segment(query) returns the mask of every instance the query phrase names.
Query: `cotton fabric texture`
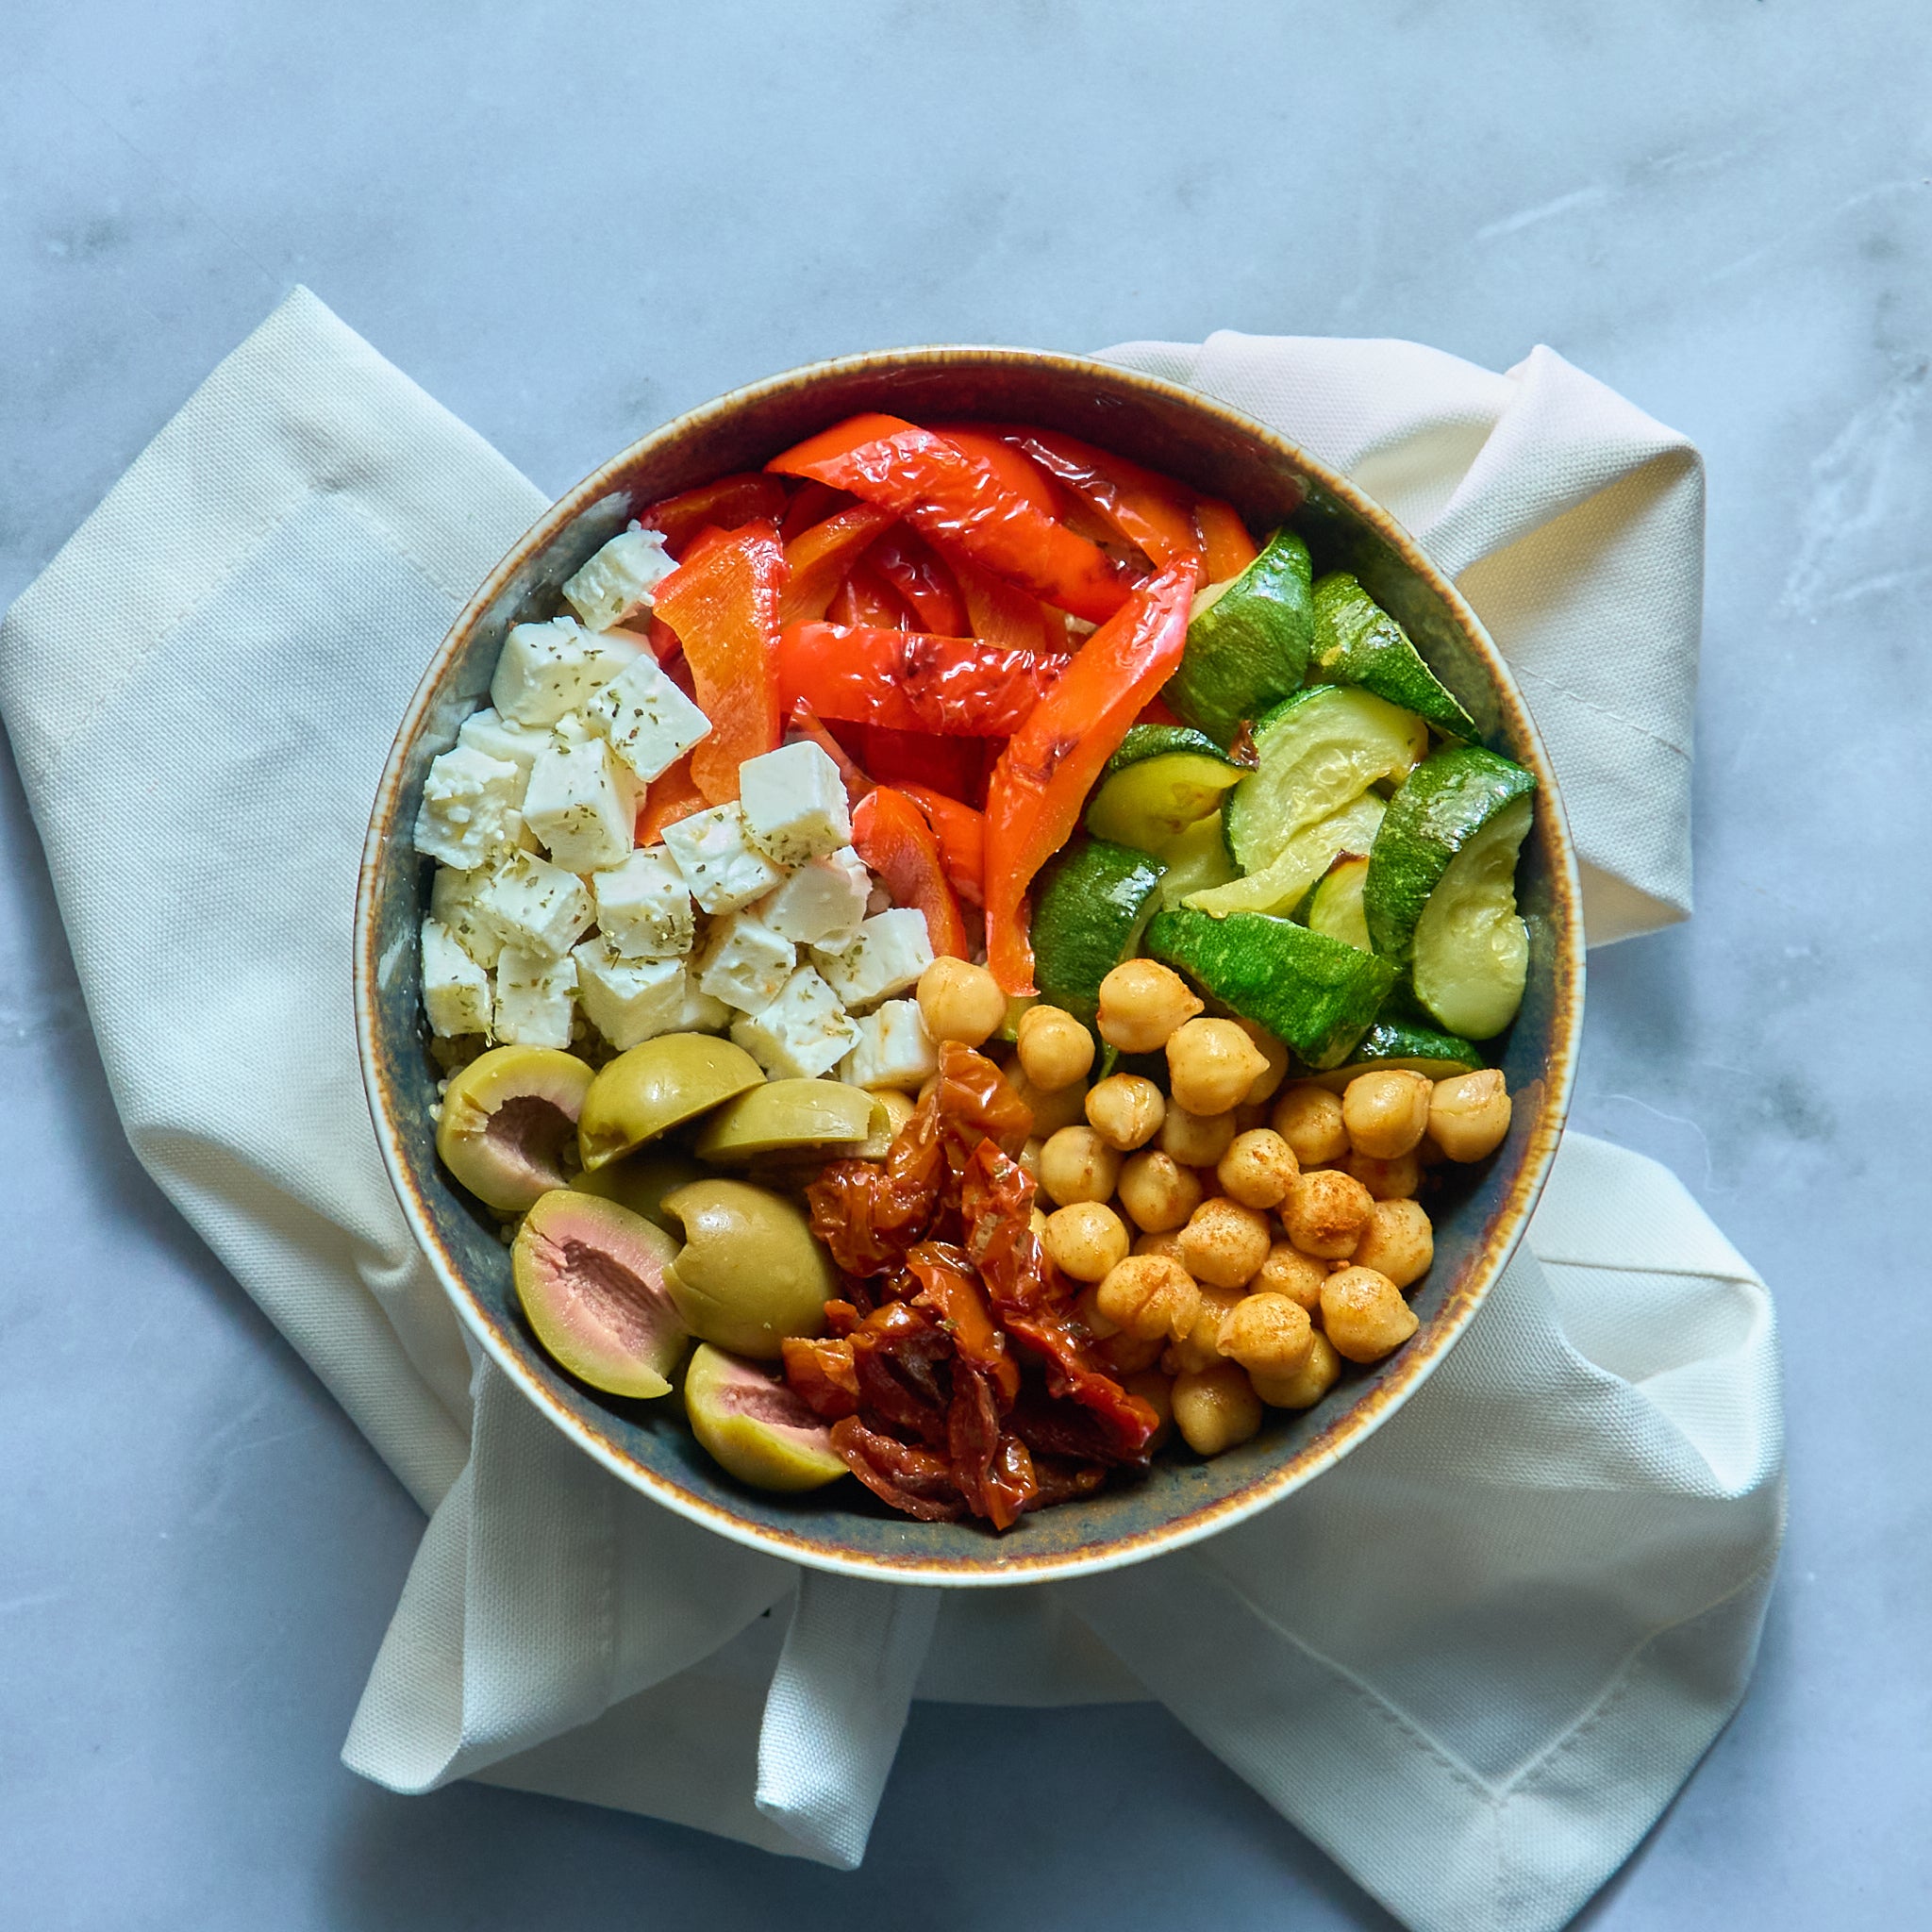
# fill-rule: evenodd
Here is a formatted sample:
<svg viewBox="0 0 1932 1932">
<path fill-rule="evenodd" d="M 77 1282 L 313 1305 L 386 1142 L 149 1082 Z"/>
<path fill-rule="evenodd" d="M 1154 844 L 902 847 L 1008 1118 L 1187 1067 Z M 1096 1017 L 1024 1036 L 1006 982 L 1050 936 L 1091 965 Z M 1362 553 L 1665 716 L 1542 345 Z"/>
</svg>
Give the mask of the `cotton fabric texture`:
<svg viewBox="0 0 1932 1932">
<path fill-rule="evenodd" d="M 1413 1928 L 1557 1927 L 1627 1856 L 1733 1710 L 1748 1677 L 1781 1532 L 1782 1447 L 1774 1312 L 1760 1281 L 1664 1169 L 1573 1134 L 1522 1249 L 1455 1350 L 1402 1412 L 1326 1475 L 1260 1517 L 1179 1555 L 1059 1587 L 944 1593 L 808 1574 L 696 1529 L 621 1485 L 555 1432 L 465 1341 L 392 1199 L 364 1108 L 351 1012 L 350 924 L 362 832 L 397 718 L 455 611 L 544 504 L 543 494 L 301 290 L 216 371 L 0 624 L 0 705 L 43 841 L 115 1099 L 140 1158 L 433 1516 L 344 1746 L 352 1768 L 402 1792 L 469 1776 L 639 1810 L 841 1868 L 858 1863 L 912 1696 L 1039 1704 L 1153 1696 Z M 1565 785 L 1594 942 L 1644 931 L 1688 913 L 1690 724 L 1700 600 L 1701 468 L 1689 444 L 1543 348 L 1503 375 L 1409 343 L 1216 335 L 1204 345 L 1134 344 L 1112 355 L 1244 408 L 1357 478 L 1454 574 L 1515 668 Z"/>
</svg>

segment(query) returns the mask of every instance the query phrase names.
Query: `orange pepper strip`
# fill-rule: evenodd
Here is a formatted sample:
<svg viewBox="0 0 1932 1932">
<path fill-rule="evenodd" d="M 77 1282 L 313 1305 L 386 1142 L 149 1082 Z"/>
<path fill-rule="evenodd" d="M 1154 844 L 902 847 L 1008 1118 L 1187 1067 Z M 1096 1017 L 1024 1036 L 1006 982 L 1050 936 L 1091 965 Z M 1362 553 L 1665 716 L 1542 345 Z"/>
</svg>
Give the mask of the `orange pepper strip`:
<svg viewBox="0 0 1932 1932">
<path fill-rule="evenodd" d="M 896 906 L 916 908 L 925 918 L 933 955 L 970 958 L 966 928 L 958 899 L 946 875 L 941 847 L 932 826 L 916 803 L 900 791 L 877 785 L 852 810 L 853 845 L 867 866 L 881 878 Z"/>
<path fill-rule="evenodd" d="M 780 717 L 771 662 L 787 565 L 774 525 L 759 520 L 739 528 L 664 579 L 655 591 L 654 612 L 676 632 L 691 672 L 695 700 L 710 721 L 712 729 L 691 753 L 691 777 L 713 806 L 739 797 L 739 765 L 779 745 Z"/>
<path fill-rule="evenodd" d="M 1220 583 L 1238 575 L 1253 562 L 1259 553 L 1240 515 L 1224 500 L 1201 497 L 1193 506 L 1193 522 L 1201 539 L 1204 555 L 1204 583 Z"/>
<path fill-rule="evenodd" d="M 687 753 L 649 784 L 639 805 L 634 830 L 635 843 L 641 848 L 660 841 L 665 826 L 704 809 L 709 802 L 691 775 L 691 754 Z"/>
<path fill-rule="evenodd" d="M 848 420 L 773 459 L 767 469 L 830 484 L 893 510 L 948 554 L 958 552 L 1042 598 L 1097 623 L 1123 606 L 1130 585 L 1099 547 L 1077 536 L 1003 483 L 991 467 L 941 437 L 896 418 L 867 414 Z"/>
<path fill-rule="evenodd" d="M 1172 674 L 1184 650 L 1190 604 L 1199 579 L 1199 565 L 1191 558 L 1176 561 L 1133 593 L 1119 614 L 1089 638 L 1003 752 L 991 776 L 986 815 L 985 881 L 990 968 L 1006 992 L 1018 995 L 1034 991 L 1032 947 L 1023 918 L 1023 901 L 1036 874 L 1073 832 L 1090 789 L 1141 708 Z"/>
<path fill-rule="evenodd" d="M 938 840 L 948 880 L 963 903 L 977 908 L 984 906 L 983 869 L 985 817 L 979 810 L 927 786 L 902 780 L 897 788 L 917 804 L 927 818 Z"/>
<path fill-rule="evenodd" d="M 758 519 L 775 521 L 784 514 L 787 500 L 784 486 L 768 475 L 754 472 L 733 474 L 654 503 L 639 512 L 637 520 L 643 528 L 662 531 L 669 552 L 682 559 L 687 541 L 708 524 L 728 530 Z"/>
<path fill-rule="evenodd" d="M 1174 484 L 1138 464 L 1060 433 L 1031 428 L 1003 428 L 995 433 L 1013 449 L 1023 453 L 1097 513 L 1120 537 L 1141 548 L 1158 569 L 1183 558 L 1200 558 L 1203 550 L 1186 497 Z"/>
<path fill-rule="evenodd" d="M 891 512 L 863 503 L 836 513 L 787 541 L 785 552 L 791 575 L 781 600 L 780 621 L 788 624 L 823 618 L 855 561 L 893 521 Z"/>
<path fill-rule="evenodd" d="M 790 500 L 780 525 L 781 535 L 789 547 L 793 540 L 816 525 L 851 507 L 851 500 L 847 494 L 815 483 L 805 483 L 798 488 Z"/>
<path fill-rule="evenodd" d="M 899 523 L 878 539 L 866 553 L 865 562 L 890 583 L 913 611 L 919 630 L 947 636 L 962 636 L 968 628 L 967 611 L 954 574 L 933 549 L 908 526 Z"/>
</svg>

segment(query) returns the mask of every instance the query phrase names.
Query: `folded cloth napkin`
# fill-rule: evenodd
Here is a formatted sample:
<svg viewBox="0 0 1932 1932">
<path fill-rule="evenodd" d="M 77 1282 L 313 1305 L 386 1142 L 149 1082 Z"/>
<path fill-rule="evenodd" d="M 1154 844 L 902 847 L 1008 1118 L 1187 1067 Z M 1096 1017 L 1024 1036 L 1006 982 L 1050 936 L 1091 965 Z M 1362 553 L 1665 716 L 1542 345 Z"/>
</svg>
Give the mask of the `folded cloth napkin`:
<svg viewBox="0 0 1932 1932">
<path fill-rule="evenodd" d="M 43 841 L 117 1106 L 142 1162 L 433 1515 L 344 1748 L 353 1768 L 401 1791 L 471 1775 L 669 1818 L 842 1868 L 857 1864 L 913 1695 L 1039 1704 L 1152 1695 L 1415 1928 L 1557 1926 L 1629 1853 L 1735 1707 L 1748 1674 L 1781 1535 L 1782 1454 L 1774 1318 L 1766 1290 L 1669 1174 L 1641 1158 L 1572 1135 L 1523 1249 L 1451 1355 L 1402 1413 L 1322 1479 L 1258 1518 L 1183 1554 L 1070 1585 L 966 1593 L 903 1589 L 807 1573 L 712 1537 L 636 1495 L 578 1453 L 465 1344 L 392 1200 L 364 1112 L 350 1009 L 350 919 L 362 830 L 396 718 L 456 608 L 545 502 L 541 492 L 300 290 L 204 384 L 0 625 L 0 705 Z M 1217 336 L 1201 347 L 1142 343 L 1114 355 L 1239 404 L 1357 476 L 1454 571 L 1522 677 L 1564 782 L 1595 941 L 1641 932 L 1687 912 L 1689 726 L 1699 608 L 1700 469 L 1688 444 L 1543 348 L 1502 376 L 1411 344 Z"/>
</svg>

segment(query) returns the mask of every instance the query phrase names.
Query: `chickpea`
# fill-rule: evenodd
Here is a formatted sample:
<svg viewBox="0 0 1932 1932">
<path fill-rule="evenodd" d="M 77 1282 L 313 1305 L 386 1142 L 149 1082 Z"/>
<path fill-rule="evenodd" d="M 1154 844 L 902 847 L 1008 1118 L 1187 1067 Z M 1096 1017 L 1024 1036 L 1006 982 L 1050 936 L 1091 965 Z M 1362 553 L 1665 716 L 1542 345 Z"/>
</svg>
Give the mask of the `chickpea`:
<svg viewBox="0 0 1932 1932">
<path fill-rule="evenodd" d="M 1120 1379 L 1156 1369 L 1167 1346 L 1161 1338 L 1142 1339 L 1123 1332 L 1098 1343 L 1095 1352 L 1107 1373 Z"/>
<path fill-rule="evenodd" d="M 1119 1326 L 1106 1316 L 1098 1307 L 1098 1285 L 1088 1285 L 1075 1299 L 1074 1310 L 1076 1317 L 1096 1341 L 1103 1341 L 1121 1333 Z"/>
<path fill-rule="evenodd" d="M 1049 1257 L 1063 1274 L 1079 1282 L 1100 1282 L 1119 1261 L 1127 1257 L 1129 1242 L 1124 1224 L 1110 1207 L 1098 1202 L 1083 1202 L 1061 1208 L 1047 1217 L 1042 1240 Z"/>
<path fill-rule="evenodd" d="M 1241 1204 L 1255 1208 L 1277 1208 L 1286 1197 L 1291 1184 L 1300 1170 L 1292 1151 L 1281 1137 L 1266 1127 L 1239 1132 L 1215 1170 L 1223 1191 Z"/>
<path fill-rule="evenodd" d="M 1029 1211 L 1029 1228 L 1034 1237 L 1043 1241 L 1047 1224 L 1047 1217 L 1043 1209 L 1036 1202 Z"/>
<path fill-rule="evenodd" d="M 1022 1064 L 1016 1062 L 1006 1069 L 1006 1076 L 1015 1091 L 1034 1114 L 1034 1134 L 1044 1141 L 1063 1127 L 1079 1124 L 1084 1117 L 1085 1089 L 1077 1083 L 1056 1090 L 1041 1090 L 1030 1079 Z"/>
<path fill-rule="evenodd" d="M 1351 1258 L 1354 1265 L 1374 1270 L 1389 1278 L 1399 1289 L 1407 1290 L 1425 1274 L 1433 1261 L 1433 1230 L 1426 1211 L 1411 1198 L 1377 1200 L 1368 1225 Z"/>
<path fill-rule="evenodd" d="M 1174 1424 L 1171 1378 L 1158 1370 L 1150 1368 L 1125 1375 L 1122 1385 L 1127 1391 L 1148 1404 L 1158 1417 L 1158 1425 L 1148 1443 L 1149 1450 L 1158 1450 L 1171 1438 Z"/>
<path fill-rule="evenodd" d="M 1121 1174 L 1122 1155 L 1107 1145 L 1091 1128 L 1083 1125 L 1059 1128 L 1042 1146 L 1038 1172 L 1039 1183 L 1056 1205 L 1062 1207 L 1081 1202 L 1108 1202 Z"/>
<path fill-rule="evenodd" d="M 1176 1231 L 1141 1233 L 1134 1242 L 1131 1252 L 1136 1256 L 1158 1255 L 1179 1261 L 1181 1257 L 1179 1238 Z"/>
<path fill-rule="evenodd" d="M 1254 1437 L 1263 1421 L 1262 1405 L 1245 1373 L 1233 1363 L 1223 1361 L 1197 1372 L 1181 1374 L 1174 1383 L 1171 1399 L 1174 1424 L 1190 1447 L 1203 1457 L 1213 1457 Z"/>
<path fill-rule="evenodd" d="M 1358 1075 L 1349 1083 L 1342 1096 L 1343 1122 L 1352 1146 L 1357 1152 L 1390 1160 L 1414 1150 L 1428 1126 L 1433 1085 L 1424 1074 L 1397 1069 L 1374 1069 Z"/>
<path fill-rule="evenodd" d="M 1373 1268 L 1353 1265 L 1331 1274 L 1324 1284 L 1322 1298 L 1323 1328 L 1336 1353 L 1358 1364 L 1378 1361 L 1409 1339 L 1420 1325 L 1418 1318 L 1392 1281 Z"/>
<path fill-rule="evenodd" d="M 1182 1257 L 1190 1272 L 1202 1283 L 1227 1289 L 1241 1288 L 1258 1272 L 1272 1246 L 1269 1224 L 1265 1215 L 1227 1198 L 1216 1198 L 1204 1202 L 1193 1213 L 1181 1234 Z"/>
<path fill-rule="evenodd" d="M 1263 1292 L 1245 1295 L 1222 1320 L 1216 1339 L 1219 1352 L 1251 1372 L 1274 1375 L 1291 1374 L 1305 1366 L 1311 1351 L 1314 1330 L 1308 1310 L 1286 1295 Z"/>
<path fill-rule="evenodd" d="M 1045 1143 L 1036 1135 L 1025 1141 L 1017 1157 L 1017 1163 L 1038 1185 L 1041 1178 L 1040 1161 Z"/>
<path fill-rule="evenodd" d="M 1163 1341 L 1188 1334 L 1194 1323 L 1200 1307 L 1200 1291 L 1194 1279 L 1181 1264 L 1164 1257 L 1123 1257 L 1101 1280 L 1094 1299 L 1097 1311 L 1119 1330 L 1142 1339 Z"/>
<path fill-rule="evenodd" d="M 1126 961 L 1109 971 L 1099 987 L 1098 1029 L 1103 1040 L 1124 1053 L 1149 1053 L 1160 1050 L 1179 1025 L 1203 1010 L 1204 1004 L 1173 969 L 1145 958 Z"/>
<path fill-rule="evenodd" d="M 1250 1371 L 1250 1382 L 1260 1399 L 1270 1407 L 1303 1410 L 1316 1405 L 1341 1376 L 1341 1362 L 1332 1344 L 1319 1330 L 1312 1333 L 1309 1357 L 1301 1369 L 1290 1374 L 1278 1375 Z"/>
<path fill-rule="evenodd" d="M 1145 1144 L 1160 1128 L 1166 1110 L 1166 1099 L 1154 1082 L 1139 1075 L 1116 1074 L 1097 1083 L 1085 1097 L 1085 1113 L 1090 1124 L 1110 1146 L 1127 1153 Z"/>
<path fill-rule="evenodd" d="M 1377 1201 L 1412 1197 L 1420 1185 L 1422 1169 L 1417 1154 L 1412 1151 L 1391 1159 L 1382 1159 L 1354 1151 L 1341 1162 L 1341 1170 L 1359 1181 Z"/>
<path fill-rule="evenodd" d="M 1231 1144 L 1236 1131 L 1232 1110 L 1210 1115 L 1196 1115 L 1171 1103 L 1163 1119 L 1159 1138 L 1160 1149 L 1184 1166 L 1213 1169 Z"/>
<path fill-rule="evenodd" d="M 1200 1018 L 1188 1020 L 1169 1038 L 1166 1047 L 1172 1098 L 1175 1105 L 1194 1114 L 1211 1115 L 1229 1111 L 1244 1098 L 1257 1078 L 1266 1071 L 1266 1059 L 1246 1034 L 1233 1020 Z"/>
<path fill-rule="evenodd" d="M 1196 1372 L 1222 1358 L 1224 1353 L 1218 1341 L 1223 1323 L 1241 1299 L 1241 1291 L 1202 1286 L 1196 1318 L 1187 1333 L 1176 1338 L 1163 1363 L 1174 1373 Z"/>
<path fill-rule="evenodd" d="M 1182 1167 L 1164 1152 L 1149 1149 L 1133 1155 L 1124 1163 L 1117 1181 L 1122 1205 L 1136 1225 L 1148 1234 L 1161 1234 L 1183 1226 L 1201 1202 L 1203 1193 L 1200 1180 L 1191 1170 Z"/>
<path fill-rule="evenodd" d="M 1282 1294 L 1294 1301 L 1312 1315 L 1319 1307 L 1322 1287 L 1330 1271 L 1327 1264 L 1305 1255 L 1285 1241 L 1273 1243 L 1268 1256 L 1248 1285 L 1250 1292 Z"/>
<path fill-rule="evenodd" d="M 1288 1088 L 1276 1103 L 1270 1123 L 1275 1132 L 1288 1141 L 1303 1170 L 1324 1166 L 1339 1160 L 1350 1150 L 1340 1096 L 1312 1082 L 1299 1082 Z"/>
<path fill-rule="evenodd" d="M 1507 1133 L 1513 1106 L 1501 1070 L 1490 1069 L 1458 1075 L 1436 1083 L 1427 1112 L 1428 1134 L 1443 1155 L 1454 1162 L 1480 1160 L 1498 1147 Z"/>
<path fill-rule="evenodd" d="M 1071 1014 L 1056 1007 L 1042 1005 L 1030 1008 L 1020 1018 L 1017 1030 L 1018 1058 L 1029 1080 L 1042 1091 L 1055 1091 L 1084 1078 L 1092 1066 L 1095 1049 L 1091 1034 Z"/>
<path fill-rule="evenodd" d="M 1291 1243 L 1306 1254 L 1324 1259 L 1341 1259 L 1352 1254 L 1370 1220 L 1374 1203 L 1367 1190 L 1352 1176 L 1331 1169 L 1300 1174 L 1292 1184 L 1282 1210 L 1282 1223 Z"/>
<path fill-rule="evenodd" d="M 1252 1021 L 1241 1019 L 1236 1022 L 1263 1058 L 1263 1066 L 1242 1098 L 1242 1105 L 1265 1108 L 1276 1092 L 1286 1075 L 1290 1060 L 1289 1049 L 1282 1041 Z"/>
<path fill-rule="evenodd" d="M 990 970 L 955 958 L 941 957 L 934 959 L 920 976 L 916 995 L 927 1031 L 935 1041 L 951 1039 L 971 1047 L 979 1047 L 1001 1026 L 1007 1012 L 1007 997 Z"/>
</svg>

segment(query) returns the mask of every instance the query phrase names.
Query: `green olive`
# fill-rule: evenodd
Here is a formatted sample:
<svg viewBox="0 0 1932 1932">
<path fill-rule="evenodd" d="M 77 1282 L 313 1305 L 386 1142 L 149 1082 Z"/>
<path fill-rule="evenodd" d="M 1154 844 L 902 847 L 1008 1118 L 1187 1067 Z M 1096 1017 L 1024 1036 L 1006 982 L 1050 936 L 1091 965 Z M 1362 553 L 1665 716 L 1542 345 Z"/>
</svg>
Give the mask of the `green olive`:
<svg viewBox="0 0 1932 1932">
<path fill-rule="evenodd" d="M 579 1174 L 571 1185 L 579 1191 L 615 1201 L 674 1236 L 681 1235 L 680 1224 L 662 1208 L 664 1195 L 704 1176 L 708 1171 L 677 1147 L 658 1143 L 608 1162 L 592 1174 Z"/>
<path fill-rule="evenodd" d="M 695 1337 L 741 1355 L 766 1359 L 778 1357 L 784 1338 L 818 1335 L 824 1328 L 824 1302 L 837 1291 L 828 1257 L 811 1233 L 805 1213 L 784 1197 L 741 1181 L 706 1178 L 666 1194 L 661 1205 L 683 1224 L 686 1243 L 676 1256 L 666 1284 L 687 1325 Z"/>
<path fill-rule="evenodd" d="M 818 1488 L 845 1474 L 847 1467 L 832 1448 L 828 1430 L 793 1391 L 758 1366 L 701 1342 L 693 1353 L 682 1385 L 686 1412 L 698 1441 L 727 1472 L 752 1486 L 778 1491 L 800 1491 Z"/>
<path fill-rule="evenodd" d="M 528 1208 L 546 1191 L 566 1186 L 574 1176 L 579 1119 L 593 1083 L 592 1069 L 568 1052 L 513 1044 L 486 1051 L 451 1077 L 442 1095 L 437 1133 L 438 1155 L 461 1185 L 493 1209 L 511 1214 Z"/>
<path fill-rule="evenodd" d="M 618 1056 L 596 1074 L 583 1103 L 578 1133 L 584 1169 L 592 1172 L 670 1128 L 708 1110 L 762 1083 L 765 1075 L 748 1053 L 729 1041 L 711 1035 L 687 1033 L 659 1036 Z"/>
<path fill-rule="evenodd" d="M 828 1079 L 805 1078 L 770 1081 L 746 1092 L 719 1109 L 704 1125 L 695 1143 L 695 1153 L 705 1160 L 729 1165 L 779 1150 L 843 1143 L 848 1147 L 866 1140 L 874 1110 L 873 1095 L 859 1088 Z"/>
</svg>

